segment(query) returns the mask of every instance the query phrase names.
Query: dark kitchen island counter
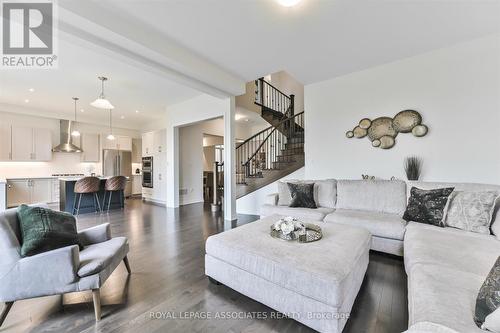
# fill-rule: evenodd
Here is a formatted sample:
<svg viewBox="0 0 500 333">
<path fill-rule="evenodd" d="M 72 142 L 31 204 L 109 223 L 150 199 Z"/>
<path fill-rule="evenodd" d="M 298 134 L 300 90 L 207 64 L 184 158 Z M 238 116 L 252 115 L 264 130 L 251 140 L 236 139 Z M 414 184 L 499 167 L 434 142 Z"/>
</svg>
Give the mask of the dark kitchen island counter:
<svg viewBox="0 0 500 333">
<path fill-rule="evenodd" d="M 74 189 L 76 181 L 84 177 L 59 177 L 60 185 L 60 210 L 73 213 L 73 208 L 76 196 Z M 81 203 L 79 213 L 81 214 L 95 212 L 94 203 L 94 196 L 90 194 L 84 194 L 81 199 Z M 107 194 L 105 207 L 103 206 L 105 181 L 110 177 L 99 177 L 101 180 L 99 193 L 98 191 L 99 203 L 103 211 L 107 210 L 109 194 Z M 121 209 L 121 199 L 118 193 L 114 192 L 111 199 L 110 210 L 115 209 Z"/>
</svg>

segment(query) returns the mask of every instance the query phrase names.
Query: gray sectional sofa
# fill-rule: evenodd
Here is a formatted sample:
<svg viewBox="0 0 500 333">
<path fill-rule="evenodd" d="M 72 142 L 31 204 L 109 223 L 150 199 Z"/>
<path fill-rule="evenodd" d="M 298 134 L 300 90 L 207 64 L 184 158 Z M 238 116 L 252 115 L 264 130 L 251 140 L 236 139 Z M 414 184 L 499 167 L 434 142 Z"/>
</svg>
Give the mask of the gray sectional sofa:
<svg viewBox="0 0 500 333">
<path fill-rule="evenodd" d="M 426 189 L 453 187 L 458 191 L 500 191 L 500 185 L 461 183 L 440 183 L 373 180 L 332 180 L 288 181 L 289 182 L 315 182 L 315 200 L 321 207 L 314 209 L 287 207 L 286 183 L 279 184 L 280 193 L 269 195 L 266 203 L 261 209 L 261 217 L 277 214 L 294 216 L 302 219 L 352 225 L 367 229 L 372 235 L 371 249 L 404 257 L 405 268 L 408 278 L 409 332 L 485 332 L 476 326 L 473 319 L 477 294 L 488 273 L 500 254 L 500 202 L 497 201 L 493 216 L 490 235 L 475 233 L 448 227 L 444 228 L 416 222 L 407 222 L 402 219 L 411 187 Z"/>
</svg>

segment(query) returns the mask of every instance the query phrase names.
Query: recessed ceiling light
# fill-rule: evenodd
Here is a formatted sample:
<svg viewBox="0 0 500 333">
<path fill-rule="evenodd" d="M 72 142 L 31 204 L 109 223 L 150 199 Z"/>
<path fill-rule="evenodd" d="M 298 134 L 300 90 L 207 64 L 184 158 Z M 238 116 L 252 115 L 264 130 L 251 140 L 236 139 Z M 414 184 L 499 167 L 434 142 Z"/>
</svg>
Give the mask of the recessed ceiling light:
<svg viewBox="0 0 500 333">
<path fill-rule="evenodd" d="M 125 116 L 122 115 L 120 118 L 121 119 L 125 119 Z"/>
<path fill-rule="evenodd" d="M 291 7 L 296 5 L 302 0 L 277 0 L 279 4 L 280 4 L 285 7 Z"/>
<path fill-rule="evenodd" d="M 29 88 L 29 92 L 33 92 L 36 90 L 33 88 Z"/>
<path fill-rule="evenodd" d="M 25 99 L 24 101 L 25 103 L 29 103 L 31 101 L 29 99 Z"/>
<path fill-rule="evenodd" d="M 235 114 L 235 120 L 237 121 L 242 119 L 246 117 L 245 116 L 240 114 Z"/>
<path fill-rule="evenodd" d="M 84 109 L 80 109 L 81 112 L 83 113 L 85 110 Z"/>
<path fill-rule="evenodd" d="M 250 120 L 247 118 L 243 120 L 246 122 L 248 122 Z"/>
<path fill-rule="evenodd" d="M 139 110 L 135 110 L 136 113 L 139 113 Z"/>
</svg>

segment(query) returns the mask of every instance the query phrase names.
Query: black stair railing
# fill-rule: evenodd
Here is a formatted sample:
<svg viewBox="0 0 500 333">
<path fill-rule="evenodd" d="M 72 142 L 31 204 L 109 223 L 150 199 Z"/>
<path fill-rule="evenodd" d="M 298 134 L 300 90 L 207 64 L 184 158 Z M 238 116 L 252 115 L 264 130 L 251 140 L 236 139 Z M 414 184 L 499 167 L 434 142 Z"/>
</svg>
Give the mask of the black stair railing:
<svg viewBox="0 0 500 333">
<path fill-rule="evenodd" d="M 304 136 L 304 112 L 302 112 L 280 121 L 277 125 L 268 127 L 237 146 L 236 151 L 236 180 L 238 184 L 246 184 L 245 179 L 253 177 L 263 177 L 263 170 L 276 170 L 281 168 L 283 164 L 293 162 L 295 154 L 303 152 Z"/>
<path fill-rule="evenodd" d="M 262 107 L 267 108 L 280 113 L 287 117 L 290 117 L 294 115 L 294 95 L 289 96 L 284 93 L 270 83 L 264 80 L 264 78 L 261 78 L 255 81 L 256 88 L 255 93 L 255 104 L 256 104 Z"/>
</svg>

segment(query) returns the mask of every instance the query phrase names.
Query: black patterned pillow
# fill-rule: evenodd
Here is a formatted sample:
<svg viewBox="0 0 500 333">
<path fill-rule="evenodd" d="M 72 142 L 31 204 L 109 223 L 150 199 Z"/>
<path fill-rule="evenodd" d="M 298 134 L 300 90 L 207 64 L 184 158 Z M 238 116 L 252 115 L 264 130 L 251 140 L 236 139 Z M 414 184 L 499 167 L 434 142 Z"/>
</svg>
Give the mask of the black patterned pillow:
<svg viewBox="0 0 500 333">
<path fill-rule="evenodd" d="M 289 188 L 292 200 L 291 201 L 289 207 L 316 208 L 317 208 L 314 198 L 314 183 L 287 183 Z"/>
<path fill-rule="evenodd" d="M 412 187 L 406 210 L 402 218 L 407 221 L 412 221 L 440 226 L 441 226 L 443 222 L 444 210 L 448 201 L 449 196 L 453 192 L 454 188 L 444 188 L 428 190 L 424 190 Z"/>
<path fill-rule="evenodd" d="M 498 312 L 500 304 L 500 257 L 498 257 L 494 265 L 490 271 L 479 291 L 476 301 L 474 320 L 479 327 L 493 332 L 499 332 L 500 328 L 500 320 Z"/>
</svg>

